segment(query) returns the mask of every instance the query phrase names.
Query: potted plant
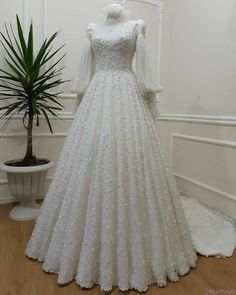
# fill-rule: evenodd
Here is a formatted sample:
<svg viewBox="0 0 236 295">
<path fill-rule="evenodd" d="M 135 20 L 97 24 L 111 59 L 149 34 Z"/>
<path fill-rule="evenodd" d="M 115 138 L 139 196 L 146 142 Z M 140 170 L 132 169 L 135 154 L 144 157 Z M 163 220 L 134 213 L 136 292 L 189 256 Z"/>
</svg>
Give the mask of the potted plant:
<svg viewBox="0 0 236 295">
<path fill-rule="evenodd" d="M 65 54 L 53 60 L 61 49 L 65 44 L 54 50 L 52 44 L 59 32 L 54 33 L 50 38 L 46 38 L 36 55 L 34 55 L 33 25 L 31 20 L 27 41 L 24 35 L 18 15 L 16 15 L 16 20 L 17 32 L 15 34 L 11 24 L 10 29 L 5 25 L 6 34 L 0 33 L 2 38 L 1 43 L 5 51 L 6 55 L 5 59 L 8 69 L 0 69 L 0 98 L 1 102 L 6 104 L 0 107 L 2 113 L 0 117 L 6 117 L 7 119 L 1 130 L 3 131 L 15 114 L 22 114 L 22 123 L 27 132 L 27 139 L 26 152 L 24 158 L 11 160 L 1 163 L 1 169 L 7 173 L 8 184 L 11 194 L 19 200 L 20 204 L 12 209 L 9 215 L 12 220 L 28 220 L 35 219 L 39 211 L 39 205 L 35 202 L 36 198 L 42 197 L 45 193 L 45 185 L 48 169 L 55 164 L 46 158 L 37 158 L 33 152 L 33 125 L 39 126 L 39 121 L 41 116 L 45 118 L 49 127 L 51 133 L 53 133 L 49 117 L 59 117 L 58 110 L 62 110 L 65 107 L 57 101 L 57 96 L 62 92 L 53 93 L 53 89 L 66 81 L 59 77 L 62 73 L 63 68 L 57 69 L 56 68 L 60 61 L 64 58 Z"/>
</svg>

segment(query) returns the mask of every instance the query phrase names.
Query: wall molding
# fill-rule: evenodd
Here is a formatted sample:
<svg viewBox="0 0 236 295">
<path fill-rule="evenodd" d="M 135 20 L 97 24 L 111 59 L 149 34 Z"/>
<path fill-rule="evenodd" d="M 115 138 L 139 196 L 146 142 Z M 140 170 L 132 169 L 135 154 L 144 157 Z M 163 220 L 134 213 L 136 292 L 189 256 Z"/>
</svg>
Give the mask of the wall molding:
<svg viewBox="0 0 236 295">
<path fill-rule="evenodd" d="M 54 117 L 53 115 L 49 114 L 48 115 L 49 118 L 53 120 L 59 120 L 63 119 L 68 120 L 73 120 L 75 118 L 75 114 L 72 112 L 59 112 L 60 117 Z M 14 115 L 11 119 L 12 120 L 22 120 L 23 118 L 23 113 L 22 115 L 20 114 L 16 114 L 18 115 Z M 44 116 L 43 115 L 39 115 L 39 119 L 42 120 L 46 120 Z M 0 118 L 0 120 L 6 120 L 4 119 L 9 118 L 9 116 L 4 117 Z M 0 116 L 3 115 L 3 112 L 0 112 Z"/>
<path fill-rule="evenodd" d="M 79 95 L 72 93 L 61 93 L 63 94 L 59 94 L 58 97 L 60 99 L 78 99 L 79 101 Z"/>
<path fill-rule="evenodd" d="M 202 124 L 215 125 L 232 126 L 236 126 L 236 116 L 220 116 L 200 115 L 195 115 L 179 114 L 163 113 L 158 116 L 157 120 L 160 121 L 181 122 Z"/>
<path fill-rule="evenodd" d="M 46 133 L 42 132 L 43 133 L 33 133 L 33 138 L 63 138 L 67 136 L 68 134 L 68 132 L 61 132 L 63 133 L 58 132 L 54 132 L 53 134 L 45 132 Z M 26 138 L 27 136 L 27 134 L 25 133 L 8 133 L 4 134 L 0 134 L 0 138 L 13 138 L 11 139 L 20 138 Z"/>
<path fill-rule="evenodd" d="M 151 5 L 156 6 L 162 8 L 163 4 L 164 3 L 160 0 L 127 0 L 130 2 L 135 2 Z"/>
<path fill-rule="evenodd" d="M 172 133 L 172 138 L 176 138 L 190 141 L 199 142 L 203 143 L 210 144 L 227 147 L 232 148 L 236 148 L 236 142 L 233 141 L 221 140 L 210 138 L 201 137 L 189 135 L 177 133 Z M 173 145 L 172 143 L 171 150 L 173 153 Z"/>
</svg>

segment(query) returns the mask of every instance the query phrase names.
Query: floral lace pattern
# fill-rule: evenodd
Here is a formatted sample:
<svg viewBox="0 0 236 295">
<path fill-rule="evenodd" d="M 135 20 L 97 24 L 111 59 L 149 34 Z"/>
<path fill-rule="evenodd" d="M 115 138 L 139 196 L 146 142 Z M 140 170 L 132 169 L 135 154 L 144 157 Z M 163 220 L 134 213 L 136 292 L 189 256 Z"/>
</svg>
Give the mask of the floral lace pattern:
<svg viewBox="0 0 236 295">
<path fill-rule="evenodd" d="M 115 285 L 121 290 L 135 289 L 139 291 L 146 291 L 152 282 L 161 287 L 167 285 L 167 280 L 178 281 L 179 277 L 189 272 L 191 267 L 196 267 L 197 257 L 185 217 L 176 183 L 161 145 L 157 124 L 144 100 L 142 89 L 135 74 L 132 70 L 132 61 L 135 51 L 138 34 L 144 33 L 144 22 L 140 20 L 111 25 L 89 24 L 87 33 L 92 45 L 86 48 L 95 52 L 96 62 L 96 71 L 88 84 L 88 76 L 83 80 L 86 89 L 61 151 L 52 182 L 43 202 L 31 236 L 25 251 L 27 256 L 42 262 L 43 270 L 58 274 L 58 284 L 64 284 L 74 279 L 79 286 L 89 288 L 97 282 L 102 290 L 109 291 Z M 76 80 L 77 89 L 82 89 L 80 83 L 82 78 Z"/>
</svg>

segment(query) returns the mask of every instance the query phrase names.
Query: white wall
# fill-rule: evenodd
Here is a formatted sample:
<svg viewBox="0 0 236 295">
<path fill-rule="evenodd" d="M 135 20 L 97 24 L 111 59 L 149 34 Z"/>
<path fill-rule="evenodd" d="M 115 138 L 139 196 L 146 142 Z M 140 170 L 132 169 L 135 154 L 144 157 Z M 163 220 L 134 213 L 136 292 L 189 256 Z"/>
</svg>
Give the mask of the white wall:
<svg viewBox="0 0 236 295">
<path fill-rule="evenodd" d="M 235 78 L 236 62 L 235 54 L 236 46 L 236 2 L 233 0 L 171 0 L 165 1 L 164 16 L 164 22 L 163 26 L 165 30 L 163 33 L 167 39 L 163 49 L 163 59 L 162 66 L 165 67 L 165 63 L 168 62 L 168 75 L 165 80 L 165 86 L 168 90 L 168 99 L 166 99 L 166 107 L 165 112 L 170 113 L 225 116 L 236 116 L 236 102 L 235 98 L 236 88 Z"/>
<path fill-rule="evenodd" d="M 178 183 L 183 193 L 193 196 L 231 215 L 236 217 L 236 185 L 235 178 L 236 156 L 236 134 L 235 130 L 236 120 L 236 2 L 232 0 L 165 0 L 163 22 L 163 29 L 161 75 L 161 81 L 165 90 L 161 97 L 160 111 L 161 115 L 159 119 L 164 142 L 165 142 Z"/>
<path fill-rule="evenodd" d="M 102 10 L 104 4 L 103 0 L 96 1 L 92 0 L 72 0 L 68 1 L 44 0 L 1 0 L 0 21 L 0 30 L 3 31 L 4 21 L 8 24 L 11 20 L 15 26 L 15 14 L 17 13 L 24 24 L 25 31 L 28 31 L 30 21 L 33 20 L 35 35 L 36 47 L 37 49 L 44 39 L 60 29 L 62 30 L 55 43 L 58 46 L 66 42 L 65 52 L 68 54 L 61 65 L 65 67 L 63 78 L 72 80 L 75 77 L 82 48 L 85 36 L 86 27 L 89 22 L 93 22 L 102 21 L 105 16 Z M 64 93 L 60 99 L 66 107 L 61 114 L 64 121 L 57 119 L 52 120 L 53 133 L 52 136 L 43 117 L 39 126 L 34 128 L 34 151 L 37 157 L 45 157 L 57 162 L 58 154 L 61 149 L 71 123 L 74 117 L 74 112 L 78 106 L 78 101 L 70 93 L 72 81 L 61 88 Z M 154 70 L 157 75 L 157 63 L 158 55 L 156 54 L 158 46 L 158 23 L 159 19 L 157 16 L 158 9 L 152 6 L 131 2 L 128 6 L 131 12 L 129 17 L 133 19 L 144 18 L 147 31 L 146 40 Z M 0 161 L 23 157 L 25 152 L 26 145 L 25 130 L 22 126 L 22 120 L 21 116 L 17 116 L 11 122 L 8 127 L 0 137 Z M 10 195 L 8 190 L 6 176 L 4 172 L 0 171 L 0 203 L 8 202 L 14 200 Z M 0 54 L 0 67 L 4 66 L 2 53 Z M 48 184 L 49 184 L 55 166 L 49 173 Z M 5 119 L 0 119 L 0 127 L 4 123 Z"/>
</svg>

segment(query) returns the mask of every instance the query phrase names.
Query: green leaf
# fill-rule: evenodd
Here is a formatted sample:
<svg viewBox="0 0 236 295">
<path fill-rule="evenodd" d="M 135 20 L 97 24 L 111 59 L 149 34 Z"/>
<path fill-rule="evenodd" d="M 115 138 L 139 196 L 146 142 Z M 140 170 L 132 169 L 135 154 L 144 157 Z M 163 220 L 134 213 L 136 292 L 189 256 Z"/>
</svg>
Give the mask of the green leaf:
<svg viewBox="0 0 236 295">
<path fill-rule="evenodd" d="M 66 56 L 66 53 L 64 54 L 51 66 L 47 72 L 51 70 Z"/>
<path fill-rule="evenodd" d="M 2 82 L 7 84 L 10 85 L 14 86 L 16 88 L 20 88 L 20 87 L 19 83 L 18 85 L 7 80 L 1 78 L 1 75 L 0 77 L 0 81 L 2 81 Z M 0 86 L 1 88 L 1 83 Z"/>
<path fill-rule="evenodd" d="M 24 103 L 26 104 L 24 104 L 19 108 L 18 109 L 18 113 L 22 111 L 23 110 L 28 110 L 28 104 Z"/>
<path fill-rule="evenodd" d="M 42 85 L 46 83 L 45 82 L 49 81 L 49 80 L 54 78 L 60 75 L 60 72 L 58 75 L 54 75 L 55 71 L 51 72 L 50 74 L 46 75 L 43 77 L 42 78 L 39 82 L 38 80 L 34 85 L 34 88 L 38 88 L 37 87 Z"/>
<path fill-rule="evenodd" d="M 14 110 L 18 108 L 18 106 L 19 106 L 23 103 L 21 102 L 15 102 L 17 103 L 13 103 L 7 106 L 1 107 L 0 106 L 0 110 L 2 110 L 7 109 L 7 111 L 0 117 L 4 116 L 7 116 L 9 114 Z"/>
<path fill-rule="evenodd" d="M 21 47 L 20 47 L 19 43 L 16 38 L 15 34 L 12 27 L 12 23 L 10 23 L 11 31 L 16 45 L 20 54 L 22 59 L 24 58 L 23 52 Z"/>
<path fill-rule="evenodd" d="M 12 70 L 19 76 L 17 77 L 24 77 L 21 75 L 23 74 L 19 72 L 6 58 L 4 58 L 7 63 Z"/>
<path fill-rule="evenodd" d="M 0 88 L 6 89 L 5 91 L 17 92 L 19 96 L 20 95 L 26 97 L 27 97 L 27 94 L 23 93 L 25 92 L 23 91 L 18 88 L 10 86 L 4 85 L 2 85 L 1 83 Z M 12 96 L 16 96 L 16 94 L 12 93 L 11 92 Z"/>
<path fill-rule="evenodd" d="M 9 41 L 13 47 L 13 43 L 12 43 L 10 35 L 7 27 L 5 22 L 4 21 L 4 26 L 8 37 Z"/>
<path fill-rule="evenodd" d="M 1 133 L 2 132 L 5 130 L 13 116 L 14 116 L 16 112 L 15 112 L 11 114 L 9 118 L 7 118 L 6 122 L 4 124 L 1 129 Z"/>
<path fill-rule="evenodd" d="M 28 52 L 27 58 L 28 56 L 28 66 L 31 70 L 33 62 L 33 29 L 32 20 L 31 22 L 30 29 L 28 39 L 28 44 L 27 48 L 28 46 L 27 51 L 28 51 L 27 54 Z"/>
<path fill-rule="evenodd" d="M 0 92 L 0 95 L 6 96 L 10 98 L 10 97 L 14 98 L 15 96 L 15 94 L 8 93 L 2 92 Z"/>
<path fill-rule="evenodd" d="M 15 91 L 15 88 L 11 86 L 3 85 L 1 83 L 0 88 L 6 89 L 11 91 Z"/>
<path fill-rule="evenodd" d="M 61 46 L 48 57 L 46 59 L 46 55 L 41 64 L 41 65 L 45 64 L 45 63 L 51 59 L 52 59 L 52 57 L 56 55 L 65 45 L 64 43 L 62 46 Z"/>
<path fill-rule="evenodd" d="M 48 73 L 48 71 L 47 71 L 40 75 L 36 81 L 35 80 L 35 85 L 37 85 L 42 82 L 40 81 L 48 77 L 49 78 L 50 76 L 50 79 L 53 79 L 53 74 L 55 78 L 56 77 L 62 75 L 62 74 L 61 70 L 65 68 L 64 67 L 62 68 L 61 68 L 58 70 L 55 69 Z"/>
<path fill-rule="evenodd" d="M 18 61 L 25 70 L 26 70 L 26 66 L 24 62 L 23 56 L 20 53 L 20 57 L 19 55 L 16 51 L 11 40 L 11 38 L 9 34 L 9 32 L 6 26 L 4 27 L 6 27 L 6 31 L 9 38 L 9 40 L 7 40 L 7 38 L 1 33 L 2 36 L 5 42 L 14 55 L 17 59 Z M 19 51 L 22 52 L 22 50 Z M 14 33 L 13 36 L 14 38 Z"/>
<path fill-rule="evenodd" d="M 0 68 L 0 72 L 4 73 L 5 74 L 10 77 L 16 81 L 18 81 L 18 77 L 13 76 L 12 74 L 5 71 L 1 69 Z"/>
<path fill-rule="evenodd" d="M 39 102 L 36 104 L 47 109 L 61 110 L 62 110 L 62 108 L 51 106 L 42 104 L 42 103 Z"/>
<path fill-rule="evenodd" d="M 53 133 L 52 128 L 50 121 L 46 112 L 43 108 L 38 108 L 41 110 L 42 110 L 43 113 L 46 119 L 48 125 L 51 133 Z"/>
<path fill-rule="evenodd" d="M 24 57 L 27 58 L 27 49 L 25 39 L 23 33 L 23 32 L 20 21 L 18 15 L 16 15 L 17 25 L 18 35 L 20 42 L 20 44 Z"/>
<path fill-rule="evenodd" d="M 58 33 L 59 32 L 57 32 L 53 34 L 49 40 L 46 39 L 40 49 L 38 53 L 38 55 L 37 55 L 32 68 L 33 71 L 38 71 L 39 73 L 39 69 L 41 65 L 41 62 L 46 52 L 46 51 L 50 45 L 53 40 L 54 40 Z"/>
<path fill-rule="evenodd" d="M 41 92 L 45 92 L 43 91 L 51 89 L 63 83 L 63 82 L 65 82 L 60 79 L 55 81 L 54 82 L 43 85 L 38 86 L 35 90 L 36 95 L 37 94 Z"/>
<path fill-rule="evenodd" d="M 52 108 L 44 105 L 41 105 L 42 108 L 44 108 L 51 113 L 54 117 L 58 117 L 60 115 L 58 114 L 55 112 L 54 112 Z"/>
<path fill-rule="evenodd" d="M 25 73 L 25 68 L 26 70 L 24 63 L 18 55 L 17 53 L 8 41 L 6 39 L 6 44 L 7 42 L 10 49 L 18 61 L 18 62 L 16 61 L 7 48 L 1 40 L 1 43 L 8 55 L 12 61 L 18 68 L 22 73 Z M 5 38 L 3 34 L 1 32 L 1 36 L 2 34 L 3 38 Z"/>
<path fill-rule="evenodd" d="M 63 108 L 64 108 L 64 106 L 53 98 L 53 97 L 49 95 L 47 95 L 43 96 L 50 100 L 59 105 Z"/>
<path fill-rule="evenodd" d="M 47 40 L 47 38 L 43 43 L 39 50 L 37 55 L 34 61 L 32 68 L 32 72 L 35 73 L 36 78 L 37 77 L 39 73 L 40 69 L 40 62 L 43 57 L 45 52 L 44 50 Z"/>
<path fill-rule="evenodd" d="M 7 76 L 0 76 L 1 79 L 6 80 L 6 82 L 9 80 L 13 81 L 18 82 L 18 79 L 14 77 L 14 78 Z"/>
<path fill-rule="evenodd" d="M 47 50 L 44 55 L 43 58 L 43 60 L 47 58 L 47 57 L 50 53 L 53 48 L 53 45 L 51 45 L 49 49 L 48 47 Z"/>
</svg>

